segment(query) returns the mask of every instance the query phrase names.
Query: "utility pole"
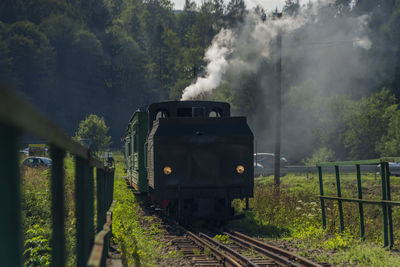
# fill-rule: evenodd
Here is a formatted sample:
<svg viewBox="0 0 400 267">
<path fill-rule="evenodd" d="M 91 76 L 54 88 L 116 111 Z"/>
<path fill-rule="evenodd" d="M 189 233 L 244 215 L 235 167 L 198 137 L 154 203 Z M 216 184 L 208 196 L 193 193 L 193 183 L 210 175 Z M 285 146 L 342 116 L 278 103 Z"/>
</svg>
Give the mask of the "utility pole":
<svg viewBox="0 0 400 267">
<path fill-rule="evenodd" d="M 276 86 L 275 95 L 276 99 L 275 122 L 275 138 L 274 161 L 274 184 L 277 189 L 280 185 L 280 162 L 281 132 L 281 97 L 282 75 L 282 33 L 280 29 L 277 36 L 277 51 L 276 74 Z M 282 17 L 282 13 L 276 13 L 276 18 L 278 19 Z"/>
</svg>

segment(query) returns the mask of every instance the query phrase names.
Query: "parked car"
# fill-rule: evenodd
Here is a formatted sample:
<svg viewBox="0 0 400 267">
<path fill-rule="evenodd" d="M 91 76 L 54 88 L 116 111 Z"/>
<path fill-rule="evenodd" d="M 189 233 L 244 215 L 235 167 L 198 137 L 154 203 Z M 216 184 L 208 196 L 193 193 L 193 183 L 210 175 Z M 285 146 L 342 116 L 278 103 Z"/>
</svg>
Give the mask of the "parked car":
<svg viewBox="0 0 400 267">
<path fill-rule="evenodd" d="M 254 153 L 254 162 L 256 162 L 260 164 L 266 168 L 272 168 L 274 167 L 275 157 L 274 153 L 263 153 L 257 152 L 259 153 Z M 280 167 L 286 167 L 288 163 L 287 159 L 282 155 L 281 154 L 280 161 Z"/>
<path fill-rule="evenodd" d="M 24 148 L 26 149 L 19 150 L 19 152 L 21 155 L 28 156 L 29 154 L 29 148 Z"/>
<path fill-rule="evenodd" d="M 50 167 L 52 164 L 52 160 L 48 158 L 44 157 L 28 157 L 23 161 L 22 165 L 28 167 Z"/>
<path fill-rule="evenodd" d="M 400 163 L 396 162 L 388 162 L 389 166 L 389 169 L 390 175 L 399 177 L 400 175 Z M 380 171 L 380 169 L 381 165 L 379 163 L 377 166 L 379 171 Z"/>
<path fill-rule="evenodd" d="M 264 168 L 261 164 L 254 162 L 254 175 L 255 177 L 259 177 L 260 175 L 264 175 Z"/>
</svg>

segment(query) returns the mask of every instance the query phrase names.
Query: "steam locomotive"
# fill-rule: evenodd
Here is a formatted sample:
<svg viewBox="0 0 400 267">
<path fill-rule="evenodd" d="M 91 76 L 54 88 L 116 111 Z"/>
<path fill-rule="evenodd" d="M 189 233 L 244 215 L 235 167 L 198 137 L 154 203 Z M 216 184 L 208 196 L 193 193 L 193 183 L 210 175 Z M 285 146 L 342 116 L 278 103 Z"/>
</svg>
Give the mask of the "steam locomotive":
<svg viewBox="0 0 400 267">
<path fill-rule="evenodd" d="M 222 102 L 202 101 L 170 101 L 150 104 L 147 108 L 138 109 L 131 118 L 127 128 L 125 140 L 125 159 L 128 181 L 138 192 L 148 194 L 155 206 L 177 220 L 186 222 L 198 219 L 210 219 L 218 221 L 227 221 L 234 213 L 231 203 L 233 199 L 253 197 L 254 176 L 253 161 L 253 135 L 248 125 L 245 117 L 230 117 L 230 104 Z"/>
</svg>

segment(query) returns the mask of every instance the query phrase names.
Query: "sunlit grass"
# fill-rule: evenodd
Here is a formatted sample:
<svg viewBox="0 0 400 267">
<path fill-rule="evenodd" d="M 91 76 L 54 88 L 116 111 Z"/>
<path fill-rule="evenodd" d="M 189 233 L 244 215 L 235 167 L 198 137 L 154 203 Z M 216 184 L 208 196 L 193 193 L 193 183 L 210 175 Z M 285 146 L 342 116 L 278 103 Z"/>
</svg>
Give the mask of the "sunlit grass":
<svg viewBox="0 0 400 267">
<path fill-rule="evenodd" d="M 355 265 L 362 266 L 399 266 L 393 263 L 400 263 L 400 258 L 381 248 L 382 244 L 382 208 L 378 205 L 364 205 L 364 210 L 366 241 L 361 241 L 360 237 L 358 203 L 343 203 L 345 232 L 340 233 L 339 216 L 337 201 L 325 200 L 326 206 L 327 229 L 322 229 L 321 210 L 319 196 L 319 180 L 316 174 L 308 175 L 297 175 L 291 174 L 281 177 L 281 186 L 279 191 L 274 190 L 273 176 L 256 178 L 254 198 L 250 200 L 250 206 L 254 210 L 246 212 L 246 218 L 240 221 L 232 222 L 231 226 L 241 231 L 246 231 L 253 235 L 264 237 L 268 239 L 277 237 L 292 243 L 300 255 L 313 258 L 319 261 L 341 266 Z M 362 191 L 364 199 L 381 199 L 381 182 L 379 174 L 371 173 L 362 173 Z M 342 196 L 356 198 L 358 195 L 356 174 L 349 173 L 341 175 L 341 182 Z M 337 196 L 336 178 L 334 174 L 324 173 L 323 179 L 324 183 L 324 195 Z M 395 249 L 399 249 L 400 225 L 400 217 L 399 208 L 394 207 L 393 212 L 393 220 L 395 232 Z M 400 178 L 392 177 L 391 182 L 393 199 L 400 199 Z M 237 210 L 244 208 L 244 201 L 233 201 Z M 371 254 L 362 251 L 365 249 L 371 250 Z"/>
<path fill-rule="evenodd" d="M 124 174 L 123 157 L 122 153 L 118 153 L 113 156 L 116 164 L 116 168 L 114 190 L 114 199 L 116 203 L 113 214 L 113 232 L 114 240 L 120 249 L 124 263 L 129 266 L 159 266 L 158 262 L 163 258 L 174 257 L 181 256 L 173 251 L 166 253 L 163 249 L 167 244 L 161 241 L 159 237 L 163 234 L 158 221 L 151 216 L 141 214 L 140 199 L 133 194 L 131 190 L 127 187 L 125 180 L 123 178 Z"/>
</svg>

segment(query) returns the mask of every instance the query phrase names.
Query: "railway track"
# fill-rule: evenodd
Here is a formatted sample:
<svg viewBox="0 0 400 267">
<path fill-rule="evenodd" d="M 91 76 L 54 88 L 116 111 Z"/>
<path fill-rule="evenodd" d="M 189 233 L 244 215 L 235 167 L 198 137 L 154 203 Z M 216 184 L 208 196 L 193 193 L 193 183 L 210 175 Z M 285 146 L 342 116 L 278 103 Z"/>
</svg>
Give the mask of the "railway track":
<svg viewBox="0 0 400 267">
<path fill-rule="evenodd" d="M 202 232 L 196 234 L 186 229 L 171 219 L 164 217 L 163 222 L 174 230 L 165 238 L 182 252 L 184 257 L 189 260 L 192 266 L 204 267 L 223 266 L 231 266 L 235 267 L 244 266 L 281 266 L 304 267 L 322 267 L 322 265 L 313 262 L 281 248 L 262 242 L 239 232 L 233 231 L 217 232 L 227 237 L 223 243 Z M 128 186 L 130 186 L 129 182 L 126 180 Z"/>
<path fill-rule="evenodd" d="M 186 235 L 171 240 L 173 244 L 177 246 L 183 253 L 184 257 L 188 258 L 192 262 L 193 266 L 232 266 L 236 267 L 243 266 L 250 266 L 254 267 L 263 266 L 282 266 L 305 267 L 321 267 L 323 266 L 309 260 L 282 249 L 257 240 L 238 232 L 223 232 L 224 235 L 228 237 L 223 243 L 216 240 L 210 236 L 204 233 L 195 234 L 185 229 Z"/>
</svg>

